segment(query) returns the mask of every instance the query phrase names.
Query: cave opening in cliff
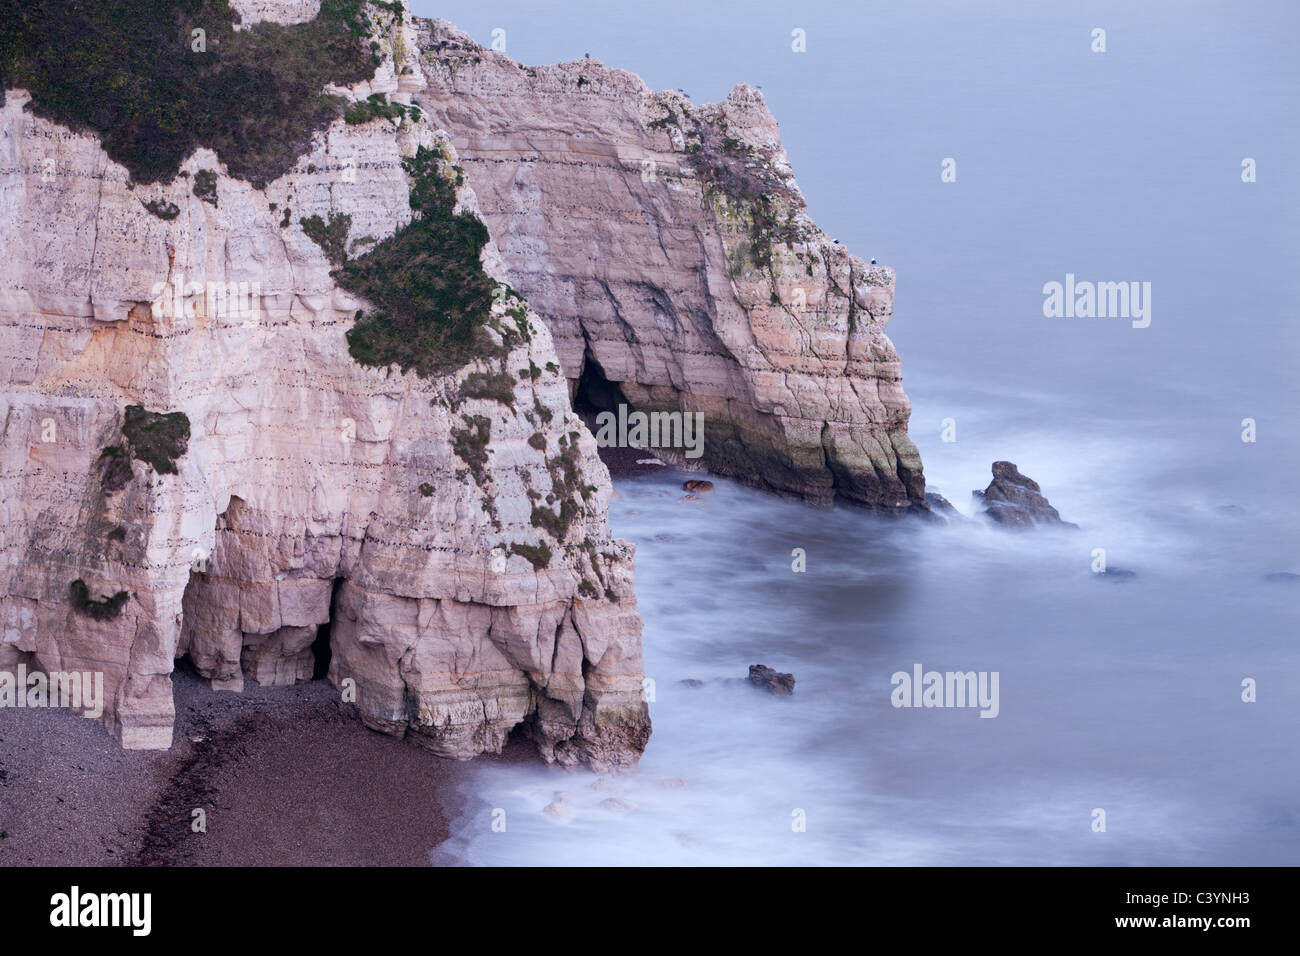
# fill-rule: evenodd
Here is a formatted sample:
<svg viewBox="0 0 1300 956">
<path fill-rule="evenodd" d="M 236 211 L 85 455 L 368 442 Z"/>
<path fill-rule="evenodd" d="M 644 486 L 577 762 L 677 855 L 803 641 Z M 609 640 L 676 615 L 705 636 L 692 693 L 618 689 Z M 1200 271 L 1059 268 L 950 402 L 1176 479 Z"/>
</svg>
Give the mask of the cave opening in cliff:
<svg viewBox="0 0 1300 956">
<path fill-rule="evenodd" d="M 327 677 L 332 656 L 331 639 L 331 624 L 337 611 L 339 598 L 344 579 L 339 577 L 334 579 L 331 594 L 329 612 L 329 619 L 318 627 L 317 634 L 311 646 L 314 662 L 312 680 L 319 680 Z"/>
<path fill-rule="evenodd" d="M 618 384 L 609 380 L 600 364 L 589 352 L 585 358 L 573 400 L 574 410 L 594 433 L 596 416 L 603 412 L 612 412 L 616 414 L 620 404 L 629 404 Z"/>
</svg>

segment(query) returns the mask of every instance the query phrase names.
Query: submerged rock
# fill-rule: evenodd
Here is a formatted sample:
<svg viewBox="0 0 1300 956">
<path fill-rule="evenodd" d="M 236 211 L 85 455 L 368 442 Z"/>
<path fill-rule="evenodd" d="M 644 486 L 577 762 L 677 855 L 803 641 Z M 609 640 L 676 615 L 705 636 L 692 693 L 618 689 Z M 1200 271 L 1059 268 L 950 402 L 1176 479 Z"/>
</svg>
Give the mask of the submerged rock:
<svg viewBox="0 0 1300 956">
<path fill-rule="evenodd" d="M 688 480 L 683 483 L 683 490 L 696 494 L 703 494 L 713 492 L 714 486 L 710 480 Z"/>
<path fill-rule="evenodd" d="M 1300 575 L 1293 572 L 1281 571 L 1283 572 L 1272 572 L 1264 576 L 1267 581 L 1278 583 L 1293 583 L 1300 582 Z"/>
<path fill-rule="evenodd" d="M 1111 567 L 1099 572 L 1095 572 L 1097 577 L 1106 579 L 1112 582 L 1124 582 L 1134 580 L 1137 576 L 1136 572 L 1127 569 Z"/>
<path fill-rule="evenodd" d="M 942 523 L 969 523 L 972 519 L 963 514 L 947 499 L 939 493 L 927 491 L 925 496 L 926 502 L 929 507 L 928 512 L 916 512 L 920 515 L 927 515 L 934 521 Z"/>
<path fill-rule="evenodd" d="M 1058 512 L 1042 494 L 1040 486 L 1036 482 L 1020 473 L 1016 465 L 1008 461 L 997 461 L 992 464 L 993 480 L 984 491 L 973 491 L 973 496 L 982 513 L 998 524 L 1010 527 L 1030 527 L 1041 524 L 1077 527 L 1077 525 L 1062 520 Z"/>
<path fill-rule="evenodd" d="M 927 492 L 925 496 L 926 500 L 932 511 L 945 516 L 954 516 L 959 514 L 954 506 L 943 496 L 935 492 Z"/>
<path fill-rule="evenodd" d="M 600 807 L 608 811 L 618 813 L 631 813 L 636 811 L 638 807 L 635 803 L 616 797 L 612 797 L 601 801 Z"/>
<path fill-rule="evenodd" d="M 757 664 L 749 666 L 748 680 L 755 686 L 766 690 L 773 694 L 782 695 L 792 695 L 795 683 L 795 677 L 789 673 L 780 673 L 764 665 Z"/>
<path fill-rule="evenodd" d="M 543 813 L 560 822 L 570 822 L 574 816 L 574 810 L 568 800 L 568 792 L 556 792 L 554 801 L 543 808 Z"/>
</svg>

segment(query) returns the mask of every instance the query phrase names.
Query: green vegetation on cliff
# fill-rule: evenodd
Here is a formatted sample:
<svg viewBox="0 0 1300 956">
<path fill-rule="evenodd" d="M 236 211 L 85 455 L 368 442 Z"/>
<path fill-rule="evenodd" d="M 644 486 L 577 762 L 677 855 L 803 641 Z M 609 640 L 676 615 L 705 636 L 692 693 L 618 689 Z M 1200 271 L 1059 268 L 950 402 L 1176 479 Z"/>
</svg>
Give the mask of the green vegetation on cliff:
<svg viewBox="0 0 1300 956">
<path fill-rule="evenodd" d="M 186 156 L 199 147 L 211 147 L 234 176 L 260 185 L 283 174 L 309 146 L 312 133 L 343 113 L 343 99 L 322 93 L 326 84 L 350 85 L 372 77 L 379 57 L 365 46 L 370 27 L 363 0 L 323 0 L 317 18 L 294 26 L 263 22 L 236 32 L 237 13 L 223 0 L 0 0 L 0 83 L 5 89 L 24 88 L 31 92 L 33 112 L 52 121 L 98 134 L 107 153 L 141 182 L 170 181 Z"/>
<path fill-rule="evenodd" d="M 409 204 L 416 214 L 410 223 L 360 257 L 349 260 L 334 274 L 340 286 L 367 300 L 376 308 L 370 313 L 357 312 L 356 322 L 347 335 L 350 353 L 360 364 L 381 367 L 396 363 L 403 371 L 413 370 L 423 377 L 434 377 L 460 367 L 476 358 L 499 355 L 502 349 L 493 342 L 486 329 L 498 284 L 485 273 L 479 257 L 489 238 L 486 226 L 475 216 L 454 211 L 463 174 L 449 163 L 442 150 L 420 147 L 415 156 L 402 162 L 413 179 Z"/>
<path fill-rule="evenodd" d="M 159 474 L 178 474 L 176 462 L 187 450 L 190 433 L 190 421 L 183 412 L 163 413 L 149 412 L 139 405 L 126 406 L 122 431 L 135 458 L 147 463 Z"/>
<path fill-rule="evenodd" d="M 725 115 L 721 111 L 679 113 L 669 102 L 655 104 L 664 113 L 647 123 L 647 128 L 671 133 L 673 127 L 681 131 L 691 167 L 706 194 L 721 202 L 721 214 L 748 228 L 748 238 L 742 246 L 740 260 L 732 263 L 733 276 L 742 270 L 746 260 L 760 268 L 771 268 L 773 244 L 791 245 L 801 238 L 801 231 L 795 220 L 796 197 L 776 170 L 769 151 L 756 147 L 733 135 Z"/>
<path fill-rule="evenodd" d="M 352 218 L 350 214 L 337 214 L 330 212 L 327 222 L 317 215 L 303 217 L 299 222 L 304 233 L 318 245 L 332 264 L 341 266 L 347 259 L 346 245 L 351 226 Z"/>
<path fill-rule="evenodd" d="M 122 430 L 125 444 L 108 446 L 100 453 L 99 466 L 103 484 L 108 491 L 118 490 L 130 482 L 132 475 L 130 462 L 132 458 L 146 462 L 159 474 L 178 474 L 176 460 L 186 453 L 190 436 L 190 421 L 183 412 L 163 413 L 149 412 L 139 405 L 126 406 Z"/>
</svg>

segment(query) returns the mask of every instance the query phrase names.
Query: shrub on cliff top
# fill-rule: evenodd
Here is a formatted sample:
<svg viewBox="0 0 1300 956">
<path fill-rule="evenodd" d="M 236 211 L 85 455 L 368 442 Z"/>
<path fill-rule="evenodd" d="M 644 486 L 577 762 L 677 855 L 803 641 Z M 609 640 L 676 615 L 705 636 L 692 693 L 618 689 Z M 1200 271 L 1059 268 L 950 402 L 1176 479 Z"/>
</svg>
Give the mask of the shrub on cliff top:
<svg viewBox="0 0 1300 956">
<path fill-rule="evenodd" d="M 73 128 L 97 133 L 110 157 L 126 166 L 137 182 L 170 181 L 183 159 L 200 146 L 212 147 L 234 176 L 260 184 L 282 175 L 309 146 L 312 134 L 343 112 L 342 99 L 321 93 L 326 83 L 349 85 L 372 77 L 379 58 L 363 47 L 369 28 L 362 0 L 323 0 L 316 19 L 292 26 L 266 22 L 235 32 L 238 16 L 225 0 L 0 0 L 0 85 L 29 90 L 35 114 Z M 194 31 L 205 31 L 201 45 Z"/>
</svg>

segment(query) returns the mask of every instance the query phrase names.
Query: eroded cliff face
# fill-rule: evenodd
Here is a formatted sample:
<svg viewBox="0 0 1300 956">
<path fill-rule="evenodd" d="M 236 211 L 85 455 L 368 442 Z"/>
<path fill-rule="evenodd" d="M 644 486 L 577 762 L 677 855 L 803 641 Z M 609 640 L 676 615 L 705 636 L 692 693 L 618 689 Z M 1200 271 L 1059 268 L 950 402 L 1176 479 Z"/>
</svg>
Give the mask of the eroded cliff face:
<svg viewBox="0 0 1300 956">
<path fill-rule="evenodd" d="M 491 353 L 451 373 L 427 376 L 361 365 L 344 336 L 367 304 L 340 288 L 324 250 L 338 245 L 304 232 L 303 219 L 342 225 L 342 248 L 358 256 L 411 222 L 411 176 L 401 162 L 425 148 L 451 177 L 456 155 L 430 120 L 405 111 L 359 123 L 333 122 L 289 172 L 260 189 L 229 176 L 211 150 L 199 149 L 169 184 L 136 183 L 90 137 L 25 111 L 27 92 L 8 90 L 0 120 L 0 510 L 0 666 L 105 673 L 106 722 L 126 748 L 167 747 L 172 736 L 172 664 L 185 653 L 215 686 L 238 690 L 247 676 L 268 684 L 310 679 L 319 627 L 329 622 L 330 680 L 354 698 L 364 722 L 458 758 L 499 749 L 512 728 L 523 725 L 547 760 L 605 768 L 634 765 L 649 736 L 630 545 L 610 538 L 606 511 L 612 488 L 589 433 L 574 415 L 547 324 L 503 286 L 486 326 Z M 372 81 L 338 92 L 357 101 L 379 92 L 404 105 L 425 83 L 409 15 L 396 14 L 377 26 L 380 63 Z M 309 19 L 313 3 L 248 0 L 247 19 Z M 481 253 L 486 275 L 504 282 L 508 271 L 490 242 Z M 133 432 L 126 418 L 132 405 L 143 410 L 152 433 Z M 477 211 L 473 189 L 460 187 L 457 211 Z M 184 419 L 188 437 L 161 433 Z"/>
<path fill-rule="evenodd" d="M 827 504 L 837 496 L 886 511 L 926 510 L 921 460 L 906 432 L 910 406 L 901 386 L 899 359 L 884 330 L 893 310 L 894 274 L 888 267 L 868 265 L 820 232 L 809 217 L 771 116 L 757 90 L 738 85 L 723 103 L 698 107 L 677 93 L 650 91 L 638 77 L 591 60 L 528 68 L 474 43 L 445 21 L 417 20 L 420 65 L 428 84 L 414 98 L 450 133 L 504 260 L 510 281 L 549 324 L 571 390 L 595 375 L 616 384 L 625 400 L 640 411 L 701 411 L 705 417 L 703 468 L 773 490 Z"/>
</svg>

